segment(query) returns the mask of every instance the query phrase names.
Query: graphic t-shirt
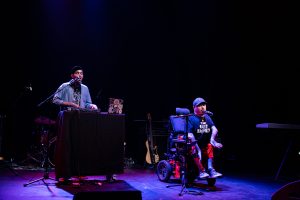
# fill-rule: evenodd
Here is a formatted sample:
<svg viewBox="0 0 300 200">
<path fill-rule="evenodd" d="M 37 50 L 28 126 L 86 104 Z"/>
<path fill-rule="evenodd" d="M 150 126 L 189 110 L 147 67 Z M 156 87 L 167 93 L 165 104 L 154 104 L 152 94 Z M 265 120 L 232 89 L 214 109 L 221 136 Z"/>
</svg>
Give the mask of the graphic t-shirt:
<svg viewBox="0 0 300 200">
<path fill-rule="evenodd" d="M 214 123 L 209 115 L 205 114 L 201 117 L 196 115 L 193 115 L 189 116 L 188 128 L 188 132 L 192 132 L 197 140 L 198 140 L 198 144 L 200 147 L 200 148 L 204 147 L 209 143 L 210 143 L 211 134 L 212 132 L 211 127 L 214 126 Z"/>
</svg>

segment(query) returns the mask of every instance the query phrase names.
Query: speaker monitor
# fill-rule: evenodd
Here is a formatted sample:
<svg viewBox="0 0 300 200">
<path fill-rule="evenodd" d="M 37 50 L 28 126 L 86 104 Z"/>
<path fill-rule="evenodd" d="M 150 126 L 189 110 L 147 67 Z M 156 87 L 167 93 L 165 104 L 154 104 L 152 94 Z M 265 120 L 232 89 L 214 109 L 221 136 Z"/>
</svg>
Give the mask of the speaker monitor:
<svg viewBox="0 0 300 200">
<path fill-rule="evenodd" d="M 271 200 L 293 200 L 300 199 L 300 180 L 298 180 L 285 185 L 275 192 L 272 196 Z"/>
<path fill-rule="evenodd" d="M 96 200 L 100 199 L 103 200 L 122 199 L 138 200 L 142 200 L 141 191 L 137 190 L 133 190 L 135 191 L 110 191 L 84 192 L 78 192 L 78 193 L 74 195 L 73 200 Z"/>
</svg>

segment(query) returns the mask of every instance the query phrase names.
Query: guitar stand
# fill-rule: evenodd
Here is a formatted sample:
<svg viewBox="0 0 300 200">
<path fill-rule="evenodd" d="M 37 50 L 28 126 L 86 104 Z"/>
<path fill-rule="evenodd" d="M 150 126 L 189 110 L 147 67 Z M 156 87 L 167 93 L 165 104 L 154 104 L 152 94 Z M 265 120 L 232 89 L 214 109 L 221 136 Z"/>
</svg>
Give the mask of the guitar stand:
<svg viewBox="0 0 300 200">
<path fill-rule="evenodd" d="M 49 185 L 44 181 L 48 179 L 52 180 L 56 180 L 53 178 L 49 177 L 49 141 L 47 138 L 46 143 L 46 147 L 43 148 L 43 158 L 44 162 L 43 165 L 44 169 L 44 173 L 43 177 L 37 179 L 29 182 L 25 184 L 24 183 L 24 187 L 25 187 L 31 184 L 36 182 L 43 181 L 45 185 Z M 48 132 L 47 130 L 47 134 L 48 136 Z"/>
</svg>

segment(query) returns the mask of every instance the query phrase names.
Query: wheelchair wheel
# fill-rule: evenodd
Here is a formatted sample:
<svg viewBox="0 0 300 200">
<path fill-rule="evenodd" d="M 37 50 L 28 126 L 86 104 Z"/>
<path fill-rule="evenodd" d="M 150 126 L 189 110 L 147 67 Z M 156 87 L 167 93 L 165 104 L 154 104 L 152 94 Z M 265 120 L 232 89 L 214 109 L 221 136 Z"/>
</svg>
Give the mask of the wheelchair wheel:
<svg viewBox="0 0 300 200">
<path fill-rule="evenodd" d="M 216 178 L 207 178 L 207 182 L 208 186 L 212 187 L 215 186 L 216 180 Z"/>
<path fill-rule="evenodd" d="M 167 182 L 168 182 L 172 174 L 172 167 L 169 162 L 165 160 L 162 160 L 157 164 L 156 173 L 160 181 Z"/>
</svg>

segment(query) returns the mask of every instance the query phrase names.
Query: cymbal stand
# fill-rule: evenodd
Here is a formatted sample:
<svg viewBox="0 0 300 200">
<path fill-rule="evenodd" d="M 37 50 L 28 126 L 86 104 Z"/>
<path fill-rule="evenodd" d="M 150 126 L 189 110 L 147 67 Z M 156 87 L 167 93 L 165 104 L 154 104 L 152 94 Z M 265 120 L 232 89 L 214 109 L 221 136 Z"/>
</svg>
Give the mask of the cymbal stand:
<svg viewBox="0 0 300 200">
<path fill-rule="evenodd" d="M 49 185 L 44 181 L 48 179 L 52 180 L 56 180 L 53 178 L 49 177 L 49 163 L 50 165 L 49 160 L 49 141 L 50 140 L 46 139 L 46 144 L 42 144 L 45 145 L 42 149 L 43 149 L 43 161 L 44 173 L 43 177 L 37 179 L 29 182 L 25 184 L 24 183 L 24 188 L 25 187 L 31 184 L 36 182 L 43 181 L 45 185 Z M 47 134 L 48 137 L 49 132 L 47 129 L 47 132 L 44 134 Z"/>
<path fill-rule="evenodd" d="M 191 190 L 188 189 L 186 185 L 188 180 L 187 179 L 187 163 L 186 159 L 188 155 L 188 147 L 189 143 L 188 132 L 188 118 L 189 114 L 187 115 L 181 115 L 177 117 L 185 117 L 185 126 L 186 124 L 185 131 L 185 150 L 184 155 L 182 160 L 181 179 L 181 184 L 179 185 L 178 184 L 174 185 L 167 185 L 166 187 L 168 188 L 173 187 L 182 185 L 181 186 L 181 190 L 179 194 L 177 195 L 181 196 L 184 194 L 182 193 L 187 193 L 195 195 L 202 195 L 203 193 L 199 191 Z"/>
</svg>

